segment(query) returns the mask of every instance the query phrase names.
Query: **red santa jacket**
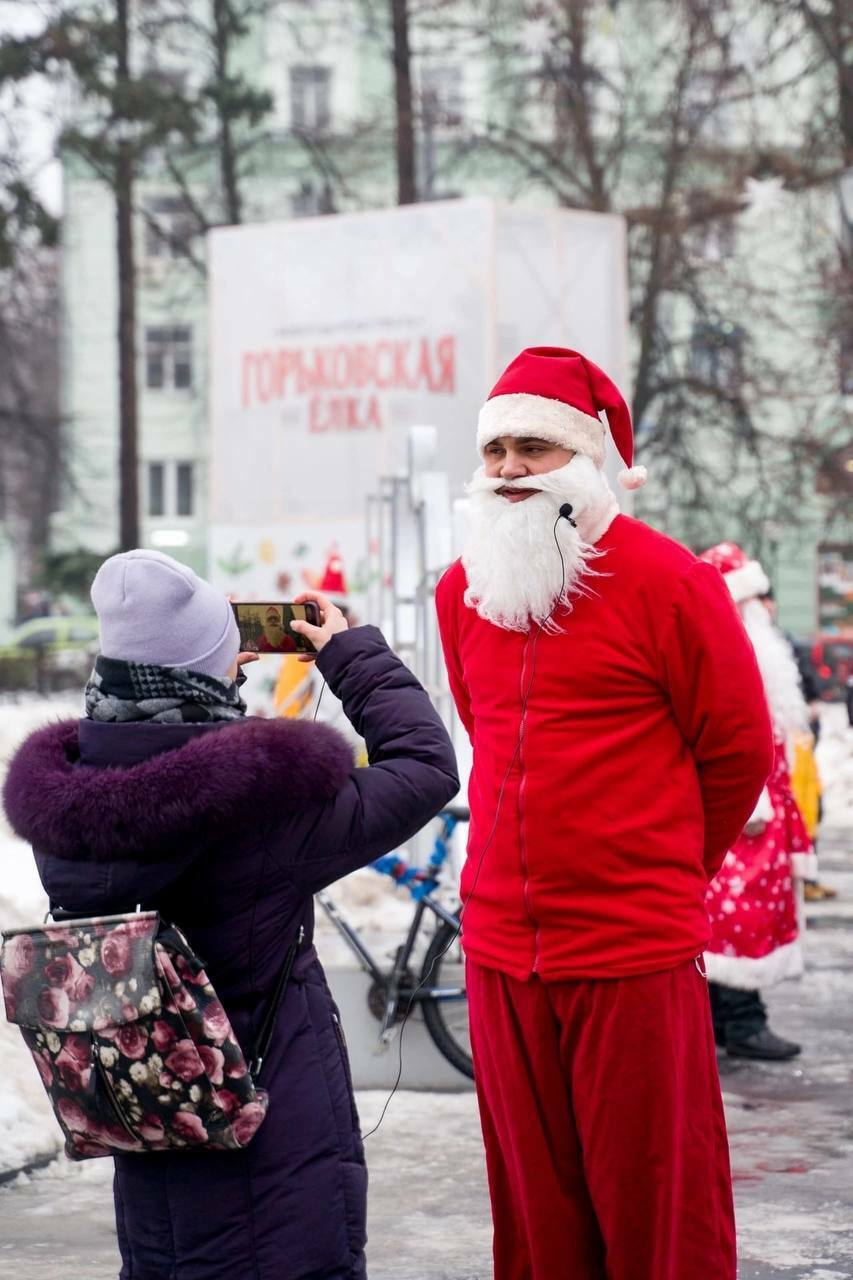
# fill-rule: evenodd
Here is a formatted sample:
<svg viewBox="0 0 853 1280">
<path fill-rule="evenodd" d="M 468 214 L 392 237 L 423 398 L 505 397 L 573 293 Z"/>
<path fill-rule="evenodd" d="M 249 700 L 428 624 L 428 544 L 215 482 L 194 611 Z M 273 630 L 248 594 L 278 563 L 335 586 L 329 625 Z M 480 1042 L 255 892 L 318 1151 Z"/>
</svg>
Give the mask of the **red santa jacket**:
<svg viewBox="0 0 853 1280">
<path fill-rule="evenodd" d="M 473 744 L 468 855 L 462 879 L 464 945 L 471 958 L 522 979 L 536 972 L 544 979 L 627 976 L 673 967 L 702 951 L 710 935 L 704 902 L 707 886 L 750 815 L 772 764 L 772 731 L 755 655 L 720 573 L 675 542 L 632 518 L 619 515 L 597 545 L 603 553 L 591 594 L 575 598 L 558 634 L 507 631 L 484 620 L 462 601 L 467 579 L 460 560 L 448 568 L 436 591 L 439 626 L 454 699 Z M 523 691 L 530 687 L 522 724 Z"/>
</svg>

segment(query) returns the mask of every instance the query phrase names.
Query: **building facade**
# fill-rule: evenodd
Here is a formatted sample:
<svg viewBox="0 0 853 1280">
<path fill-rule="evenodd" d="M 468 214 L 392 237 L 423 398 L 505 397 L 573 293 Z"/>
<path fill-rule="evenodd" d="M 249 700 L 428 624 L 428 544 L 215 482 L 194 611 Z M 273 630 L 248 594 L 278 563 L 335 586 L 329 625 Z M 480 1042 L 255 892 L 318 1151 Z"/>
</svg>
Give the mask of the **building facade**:
<svg viewBox="0 0 853 1280">
<path fill-rule="evenodd" d="M 666 453 L 642 496 L 639 515 L 694 546 L 734 536 L 763 558 L 776 588 L 783 623 L 801 635 L 819 629 L 817 568 L 828 502 L 816 483 L 851 405 L 821 301 L 813 296 L 817 266 L 803 252 L 804 242 L 829 258 L 828 243 L 850 231 L 836 186 L 819 186 L 802 195 L 759 182 L 744 210 L 690 228 L 683 241 L 703 273 L 701 308 L 686 289 L 661 299 L 675 377 L 736 395 L 744 349 L 748 346 L 754 375 L 749 394 L 761 432 L 782 442 L 768 471 L 747 447 L 733 450 L 731 432 L 718 434 L 706 399 L 701 418 L 689 407 L 683 427 L 704 479 L 711 472 L 721 501 L 698 503 L 666 473 Z M 241 219 L 247 223 L 380 207 L 396 201 L 394 83 L 386 8 L 350 0 L 293 1 L 256 18 L 234 52 L 245 80 L 270 94 L 271 110 L 241 140 Z M 227 221 L 214 151 L 198 156 L 149 155 L 137 179 L 136 244 L 141 539 L 205 570 L 207 553 L 208 431 L 207 288 L 199 210 L 211 225 Z M 421 199 L 479 193 L 538 204 L 569 203 L 572 175 L 544 170 L 576 105 L 561 87 L 553 6 L 540 5 L 519 25 L 518 6 L 496 0 L 487 6 L 461 4 L 429 6 L 412 27 L 412 78 L 416 118 L 415 159 Z M 118 400 L 113 196 L 78 160 L 66 159 L 63 243 L 63 407 L 69 423 L 70 480 L 52 527 L 53 549 L 111 553 L 118 538 Z M 767 99 L 715 110 L 715 81 L 697 57 L 690 107 L 702 147 L 695 164 L 732 169 L 760 132 L 769 147 L 784 149 L 793 123 Z M 667 44 L 665 28 L 647 21 L 649 4 L 592 4 L 589 39 L 605 85 L 651 65 Z M 182 87 L 191 84 L 205 53 L 184 35 L 151 43 L 138 36 L 136 57 L 153 60 Z M 739 61 L 760 81 L 762 30 L 743 28 Z M 831 532 L 836 579 L 849 571 L 851 531 L 842 519 Z M 629 183 L 644 190 L 642 139 L 620 157 Z M 658 429 L 654 405 L 637 426 L 641 457 Z M 815 445 L 786 458 L 784 441 L 811 433 Z M 798 98 L 804 117 L 812 110 L 819 83 Z M 531 164 L 532 138 L 543 154 L 542 181 Z M 766 498 L 791 490 L 786 516 Z M 661 112 L 669 89 L 660 70 Z M 781 366 L 787 370 L 784 386 L 773 378 Z"/>
</svg>

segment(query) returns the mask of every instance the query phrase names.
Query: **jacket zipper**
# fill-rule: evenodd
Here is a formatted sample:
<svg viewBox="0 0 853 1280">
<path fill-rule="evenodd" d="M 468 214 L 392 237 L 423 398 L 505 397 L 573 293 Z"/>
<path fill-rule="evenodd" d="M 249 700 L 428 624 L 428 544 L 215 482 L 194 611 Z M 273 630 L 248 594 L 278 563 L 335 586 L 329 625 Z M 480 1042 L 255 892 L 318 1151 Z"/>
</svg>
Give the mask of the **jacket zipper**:
<svg viewBox="0 0 853 1280">
<path fill-rule="evenodd" d="M 520 776 L 518 802 L 519 846 L 523 883 L 523 893 L 525 909 L 529 919 L 534 928 L 534 957 L 533 972 L 538 971 L 539 959 L 539 928 L 530 906 L 529 893 L 529 872 L 524 831 L 523 805 L 526 782 L 523 746 L 530 692 L 527 680 L 527 670 L 531 644 L 531 637 L 529 631 L 525 644 L 520 690 L 522 710 L 519 731 L 519 770 Z"/>
<path fill-rule="evenodd" d="M 135 1143 L 140 1143 L 139 1135 L 133 1130 L 122 1111 L 112 1084 L 96 1050 L 93 1056 L 96 1072 L 104 1088 L 105 1092 L 114 1114 L 122 1126 Z"/>
</svg>

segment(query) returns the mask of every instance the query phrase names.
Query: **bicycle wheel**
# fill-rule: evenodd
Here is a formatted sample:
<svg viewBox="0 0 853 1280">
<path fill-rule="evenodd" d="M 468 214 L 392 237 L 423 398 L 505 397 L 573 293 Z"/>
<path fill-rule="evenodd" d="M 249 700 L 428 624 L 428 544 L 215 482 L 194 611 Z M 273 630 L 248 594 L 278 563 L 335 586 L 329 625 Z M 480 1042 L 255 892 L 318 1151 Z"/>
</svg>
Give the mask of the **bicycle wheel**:
<svg viewBox="0 0 853 1280">
<path fill-rule="evenodd" d="M 426 999 L 421 1002 L 425 1023 L 430 1035 L 439 1051 L 456 1069 L 469 1078 L 474 1076 L 469 1036 L 467 997 L 453 999 Z M 443 922 L 436 932 L 426 954 L 420 978 L 426 988 L 465 988 L 464 965 L 460 941 L 453 926 Z"/>
</svg>

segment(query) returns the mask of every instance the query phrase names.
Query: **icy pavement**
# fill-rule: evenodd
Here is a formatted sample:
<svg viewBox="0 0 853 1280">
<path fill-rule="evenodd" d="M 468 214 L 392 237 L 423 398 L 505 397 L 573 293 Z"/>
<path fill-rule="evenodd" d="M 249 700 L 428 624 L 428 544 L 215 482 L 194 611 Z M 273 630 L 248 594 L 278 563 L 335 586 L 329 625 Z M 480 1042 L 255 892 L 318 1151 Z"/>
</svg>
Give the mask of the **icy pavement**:
<svg viewBox="0 0 853 1280">
<path fill-rule="evenodd" d="M 853 1280 L 853 934 L 853 922 L 838 912 L 807 932 L 809 970 L 803 981 L 779 987 L 768 996 L 774 1027 L 803 1041 L 804 1055 L 792 1064 L 750 1064 L 720 1059 L 730 1130 L 740 1240 L 740 1280 Z M 404 1093 L 395 1096 L 380 1131 L 366 1143 L 370 1168 L 370 1280 L 488 1280 L 491 1276 L 488 1210 L 475 1101 L 471 1094 Z M 59 1161 L 0 1189 L 0 1278 L 37 1280 L 115 1280 L 117 1264 L 112 1228 L 109 1163 L 100 1160 L 77 1166 Z M 822 878 L 843 888 L 846 903 L 853 899 L 853 852 L 840 836 L 824 838 Z M 373 1092 L 358 1095 L 364 1131 L 374 1124 L 387 1095 Z"/>
<path fill-rule="evenodd" d="M 721 1058 L 720 1071 L 726 1099 L 738 1220 L 742 1280 L 847 1280 L 853 1276 L 853 969 L 853 921 L 848 912 L 853 899 L 853 842 L 849 832 L 824 833 L 820 847 L 820 879 L 842 891 L 842 899 L 810 910 L 806 944 L 807 974 L 800 983 L 783 984 L 767 994 L 772 1027 L 803 1044 L 803 1055 L 789 1064 L 756 1064 Z"/>
<path fill-rule="evenodd" d="M 740 1244 L 740 1280 L 853 1280 L 853 836 L 853 736 L 841 720 L 841 708 L 829 708 L 821 750 L 827 804 L 826 825 L 845 829 L 822 833 L 820 878 L 842 890 L 840 900 L 809 908 L 806 978 L 768 993 L 772 1024 L 780 1033 L 801 1039 L 805 1054 L 793 1063 L 769 1066 L 720 1059 L 730 1130 Z M 380 1131 L 367 1142 L 370 1171 L 370 1280 L 490 1280 L 490 1225 L 475 1100 L 470 1094 L 406 1093 L 396 1095 Z M 118 1271 L 107 1160 L 71 1165 L 63 1159 L 0 1187 L 0 1280 L 115 1280 Z M 37 1077 L 16 1033 L 0 1019 L 0 1173 L 56 1145 L 56 1130 Z M 0 926 L 37 919 L 45 909 L 30 855 L 0 822 Z M 349 909 L 368 930 L 400 909 L 380 879 L 366 873 L 342 889 Z M 48 715 L 73 714 L 74 707 L 24 705 L 0 716 L 0 765 L 22 734 Z M 388 1095 L 372 1092 L 358 1095 L 364 1131 L 374 1124 Z"/>
</svg>

